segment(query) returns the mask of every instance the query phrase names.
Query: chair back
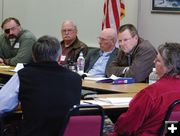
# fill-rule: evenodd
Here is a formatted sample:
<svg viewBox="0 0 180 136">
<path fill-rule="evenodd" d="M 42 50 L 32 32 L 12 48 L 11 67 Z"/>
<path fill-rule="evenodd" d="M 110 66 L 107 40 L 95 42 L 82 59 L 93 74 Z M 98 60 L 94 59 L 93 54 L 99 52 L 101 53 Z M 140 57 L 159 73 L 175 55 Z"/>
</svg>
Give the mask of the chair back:
<svg viewBox="0 0 180 136">
<path fill-rule="evenodd" d="M 0 136 L 3 136 L 3 127 L 4 129 L 3 122 L 2 115 L 0 113 Z"/>
<path fill-rule="evenodd" d="M 160 129 L 160 136 L 165 136 L 165 122 L 168 121 L 180 121 L 180 98 L 179 100 L 175 100 L 169 107 L 168 109 L 162 125 Z"/>
<path fill-rule="evenodd" d="M 67 116 L 66 123 L 64 131 L 64 135 L 62 136 L 102 136 L 103 132 L 104 118 L 104 112 L 102 107 L 98 105 L 77 105 L 70 109 L 70 110 Z"/>
</svg>

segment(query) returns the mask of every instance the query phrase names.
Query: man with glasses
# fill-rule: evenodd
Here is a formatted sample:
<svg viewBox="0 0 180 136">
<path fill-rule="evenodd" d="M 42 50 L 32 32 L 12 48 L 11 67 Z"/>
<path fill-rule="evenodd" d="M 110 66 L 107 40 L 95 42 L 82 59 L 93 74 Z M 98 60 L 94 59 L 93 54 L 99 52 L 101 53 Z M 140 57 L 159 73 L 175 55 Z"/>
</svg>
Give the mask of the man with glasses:
<svg viewBox="0 0 180 136">
<path fill-rule="evenodd" d="M 21 27 L 21 25 L 18 19 L 12 17 L 6 18 L 2 23 L 1 27 L 4 33 L 0 36 L 0 63 L 3 64 L 15 66 L 17 63 L 29 63 L 32 59 L 32 46 L 33 44 L 36 40 L 35 36 L 29 31 L 27 30 L 23 30 Z"/>
<path fill-rule="evenodd" d="M 78 39 L 77 35 L 78 29 L 77 31 L 77 26 L 71 21 L 64 21 L 62 24 L 61 29 L 62 40 L 63 39 L 61 42 L 62 48 L 61 65 L 65 66 L 65 68 L 66 66 L 67 68 L 70 63 L 74 63 L 76 62 L 80 52 L 82 51 L 84 56 L 87 54 L 88 49 L 87 45 Z"/>
<path fill-rule="evenodd" d="M 118 31 L 118 39 L 120 50 L 118 54 L 117 58 L 114 59 L 108 67 L 107 70 L 107 75 L 110 76 L 113 74 L 120 77 L 133 77 L 135 80 L 135 82 L 143 82 L 147 81 L 147 79 L 154 66 L 154 62 L 153 62 L 157 54 L 155 49 L 151 44 L 150 42 L 139 37 L 138 33 L 135 27 L 131 24 L 125 24 L 120 27 Z"/>
<path fill-rule="evenodd" d="M 95 49 L 88 52 L 87 57 L 85 63 L 85 72 L 86 72 L 91 75 L 96 76 L 100 76 L 104 77 L 107 76 L 106 73 L 106 69 L 107 67 L 113 59 L 117 55 L 118 51 L 118 47 L 117 49 L 115 46 L 117 39 L 117 34 L 115 30 L 111 28 L 110 28 L 103 29 L 98 38 L 98 42 L 100 46 L 100 48 Z"/>
</svg>

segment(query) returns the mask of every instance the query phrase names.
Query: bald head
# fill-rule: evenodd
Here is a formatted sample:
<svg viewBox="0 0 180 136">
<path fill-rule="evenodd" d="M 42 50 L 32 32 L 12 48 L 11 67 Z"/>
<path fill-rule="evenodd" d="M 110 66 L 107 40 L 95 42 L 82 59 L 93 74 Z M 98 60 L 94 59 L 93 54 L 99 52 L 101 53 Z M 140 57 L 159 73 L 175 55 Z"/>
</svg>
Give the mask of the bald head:
<svg viewBox="0 0 180 136">
<path fill-rule="evenodd" d="M 107 39 L 112 39 L 114 41 L 114 45 L 116 43 L 117 39 L 117 35 L 116 31 L 112 28 L 107 28 L 103 29 L 100 35 Z"/>
<path fill-rule="evenodd" d="M 116 31 L 112 28 L 106 28 L 104 29 L 103 29 L 99 36 L 99 44 L 102 51 L 106 52 L 110 52 L 115 46 L 115 44 L 117 40 L 117 35 Z"/>
</svg>

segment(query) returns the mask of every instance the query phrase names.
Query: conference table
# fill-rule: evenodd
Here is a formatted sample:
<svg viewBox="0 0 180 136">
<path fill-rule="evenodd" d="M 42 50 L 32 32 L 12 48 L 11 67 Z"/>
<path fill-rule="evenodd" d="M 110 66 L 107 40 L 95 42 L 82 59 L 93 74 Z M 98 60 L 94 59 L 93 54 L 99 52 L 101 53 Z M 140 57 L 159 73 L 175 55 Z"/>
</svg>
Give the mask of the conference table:
<svg viewBox="0 0 180 136">
<path fill-rule="evenodd" d="M 97 92 L 98 92 L 97 98 L 114 97 L 132 97 L 141 90 L 148 86 L 148 84 L 146 83 L 138 83 L 126 84 L 122 84 L 114 85 L 110 83 L 96 83 L 96 81 L 88 80 L 83 80 L 82 83 L 82 88 L 84 89 L 93 90 Z M 10 78 L 15 72 L 11 71 L 16 67 L 12 66 L 0 65 L 0 78 Z M 129 106 L 127 105 L 114 105 L 111 104 L 107 105 L 102 105 L 103 108 L 106 109 L 126 108 Z"/>
<path fill-rule="evenodd" d="M 81 103 L 86 104 L 93 104 L 93 101 L 97 101 L 95 100 L 99 98 L 116 98 L 120 99 L 130 97 L 132 98 L 135 95 L 141 90 L 148 86 L 148 84 L 146 83 L 141 83 L 123 84 L 114 85 L 111 83 L 96 83 L 96 81 L 88 80 L 83 80 L 82 83 L 82 88 L 90 90 L 95 91 L 97 92 L 97 96 L 96 99 L 93 100 L 81 100 Z M 108 103 L 104 105 L 98 104 L 102 106 L 105 111 L 105 114 L 109 116 L 111 119 L 115 121 L 120 114 L 124 112 L 128 109 L 129 104 L 116 104 Z M 4 66 L 0 65 L 0 78 L 6 78 L 7 80 L 12 76 L 13 76 L 15 72 L 11 71 L 16 67 L 10 66 Z M 15 111 L 18 112 L 19 112 L 19 110 Z M 20 111 L 21 113 L 21 110 Z"/>
<path fill-rule="evenodd" d="M 83 80 L 82 85 L 83 89 L 98 91 L 96 92 L 101 93 L 136 93 L 148 86 L 148 84 L 146 83 L 140 83 L 124 84 L 118 84 L 114 85 L 111 83 L 96 83 L 96 81 L 88 80 Z"/>
</svg>

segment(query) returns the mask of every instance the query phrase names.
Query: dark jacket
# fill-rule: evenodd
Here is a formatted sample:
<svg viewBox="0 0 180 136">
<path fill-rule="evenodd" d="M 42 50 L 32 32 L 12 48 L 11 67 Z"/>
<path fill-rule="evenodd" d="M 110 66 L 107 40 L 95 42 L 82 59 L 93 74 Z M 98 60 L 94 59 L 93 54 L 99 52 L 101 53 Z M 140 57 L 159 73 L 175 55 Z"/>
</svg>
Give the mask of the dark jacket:
<svg viewBox="0 0 180 136">
<path fill-rule="evenodd" d="M 51 63 L 29 64 L 23 69 L 18 72 L 20 82 L 19 95 L 19 99 L 21 103 L 23 113 L 22 132 L 21 136 L 57 136 L 62 126 L 63 122 L 68 110 L 74 105 L 80 103 L 80 99 L 81 85 L 82 83 L 81 78 L 78 74 L 74 73 L 63 67 L 58 65 L 57 62 L 49 62 Z"/>
<path fill-rule="evenodd" d="M 100 48 L 96 48 L 98 49 L 92 49 L 92 50 L 88 52 L 85 62 L 85 72 L 88 72 L 93 66 L 96 62 L 100 56 Z M 108 61 L 106 65 L 105 74 L 106 72 L 106 70 L 108 66 L 115 57 L 117 56 L 118 52 L 118 48 L 115 48 L 111 54 Z M 107 76 L 107 75 L 108 74 L 104 75 Z"/>
<path fill-rule="evenodd" d="M 61 61 L 61 64 L 66 66 L 67 65 L 71 62 L 76 62 L 78 57 L 79 57 L 80 52 L 82 51 L 84 56 L 84 58 L 87 54 L 88 50 L 88 46 L 77 38 L 76 39 L 68 48 L 70 48 L 67 56 L 66 57 L 65 61 Z M 61 41 L 62 50 L 64 50 L 65 47 L 64 42 L 65 41 Z"/>
<path fill-rule="evenodd" d="M 117 56 L 111 63 L 108 67 L 107 70 L 107 75 L 110 76 L 113 74 L 120 77 L 124 76 L 125 77 L 133 77 L 135 78 L 135 82 L 145 82 L 147 79 L 154 66 L 154 60 L 157 54 L 156 50 L 150 42 L 146 40 L 140 39 L 138 45 L 134 47 L 130 54 L 126 54 L 120 49 L 118 54 Z M 124 74 L 123 72 L 125 68 L 125 67 L 129 67 L 129 71 L 128 69 Z M 129 60 L 128 58 L 129 55 Z"/>
</svg>

